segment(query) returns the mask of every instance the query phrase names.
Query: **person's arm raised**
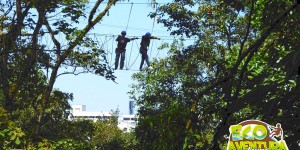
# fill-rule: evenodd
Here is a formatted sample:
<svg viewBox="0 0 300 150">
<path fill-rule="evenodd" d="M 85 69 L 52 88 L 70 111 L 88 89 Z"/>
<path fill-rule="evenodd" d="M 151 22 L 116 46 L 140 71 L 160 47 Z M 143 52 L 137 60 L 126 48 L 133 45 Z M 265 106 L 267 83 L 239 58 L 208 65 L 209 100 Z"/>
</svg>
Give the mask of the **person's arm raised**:
<svg viewBox="0 0 300 150">
<path fill-rule="evenodd" d="M 130 40 L 140 39 L 136 37 L 134 38 L 130 38 Z"/>
<path fill-rule="evenodd" d="M 160 40 L 160 38 L 153 36 L 148 37 L 151 39 L 155 39 Z"/>
</svg>

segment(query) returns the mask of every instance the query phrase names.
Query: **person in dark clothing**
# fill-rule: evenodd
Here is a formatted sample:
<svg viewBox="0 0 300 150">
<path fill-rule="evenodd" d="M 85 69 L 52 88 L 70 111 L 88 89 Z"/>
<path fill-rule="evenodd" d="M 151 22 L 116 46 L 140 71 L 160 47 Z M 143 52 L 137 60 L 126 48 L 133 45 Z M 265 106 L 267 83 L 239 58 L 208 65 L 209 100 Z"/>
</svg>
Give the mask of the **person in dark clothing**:
<svg viewBox="0 0 300 150">
<path fill-rule="evenodd" d="M 160 40 L 161 39 L 153 36 L 151 36 L 151 34 L 152 33 L 148 32 L 143 36 L 142 35 L 142 39 L 140 45 L 141 45 L 140 50 L 141 55 L 142 53 L 142 57 L 140 67 L 140 69 L 141 71 L 145 60 L 150 70 L 152 67 L 150 65 L 149 59 L 147 53 L 150 42 L 150 39 L 156 39 Z"/>
<path fill-rule="evenodd" d="M 116 53 L 115 64 L 115 71 L 118 67 L 119 61 L 120 56 L 121 56 L 120 69 L 122 70 L 124 66 L 125 55 L 126 47 L 127 43 L 131 41 L 132 40 L 139 39 L 137 38 L 128 38 L 124 37 L 126 36 L 126 31 L 122 31 L 121 33 L 122 34 L 118 36 L 116 40 L 118 42 L 117 47 L 115 53 Z"/>
</svg>

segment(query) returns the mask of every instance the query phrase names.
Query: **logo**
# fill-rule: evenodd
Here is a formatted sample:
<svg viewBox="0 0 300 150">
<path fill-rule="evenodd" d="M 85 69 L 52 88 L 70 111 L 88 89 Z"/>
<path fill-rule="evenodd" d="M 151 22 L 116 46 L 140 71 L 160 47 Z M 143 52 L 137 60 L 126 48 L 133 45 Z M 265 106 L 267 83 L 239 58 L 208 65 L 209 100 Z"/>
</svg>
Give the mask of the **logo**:
<svg viewBox="0 0 300 150">
<path fill-rule="evenodd" d="M 288 150 L 286 143 L 283 139 L 283 130 L 280 123 L 278 123 L 274 126 L 268 124 L 264 122 L 256 120 L 247 120 L 235 125 L 231 125 L 229 129 L 230 133 L 228 144 L 227 146 L 227 150 Z"/>
</svg>

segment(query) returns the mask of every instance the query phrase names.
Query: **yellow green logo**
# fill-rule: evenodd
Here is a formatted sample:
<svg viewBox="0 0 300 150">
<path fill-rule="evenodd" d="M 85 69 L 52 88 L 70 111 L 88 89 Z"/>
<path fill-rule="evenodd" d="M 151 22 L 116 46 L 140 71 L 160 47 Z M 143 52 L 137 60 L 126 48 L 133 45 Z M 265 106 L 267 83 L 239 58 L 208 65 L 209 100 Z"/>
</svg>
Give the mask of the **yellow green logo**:
<svg viewBox="0 0 300 150">
<path fill-rule="evenodd" d="M 256 120 L 247 120 L 235 125 L 231 125 L 229 129 L 230 132 L 229 141 L 227 146 L 227 150 L 288 150 L 286 143 L 283 139 L 283 130 L 280 123 L 278 123 L 274 126 L 268 124 L 264 122 Z"/>
</svg>

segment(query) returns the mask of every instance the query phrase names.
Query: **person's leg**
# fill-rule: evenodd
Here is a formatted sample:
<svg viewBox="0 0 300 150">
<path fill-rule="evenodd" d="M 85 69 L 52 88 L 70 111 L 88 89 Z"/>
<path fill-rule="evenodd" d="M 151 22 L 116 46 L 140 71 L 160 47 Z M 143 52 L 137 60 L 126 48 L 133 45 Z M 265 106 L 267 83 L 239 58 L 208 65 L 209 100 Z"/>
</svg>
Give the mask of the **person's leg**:
<svg viewBox="0 0 300 150">
<path fill-rule="evenodd" d="M 141 71 L 144 63 L 145 57 L 144 53 L 145 54 L 143 49 L 141 48 L 140 47 L 141 59 L 140 69 Z"/>
<path fill-rule="evenodd" d="M 125 51 L 123 51 L 122 53 L 121 51 L 121 56 L 120 69 L 123 69 L 124 65 L 125 57 Z"/>
<path fill-rule="evenodd" d="M 140 69 L 141 71 L 145 60 L 143 55 L 142 53 L 141 60 Z"/>
<path fill-rule="evenodd" d="M 115 71 L 118 67 L 119 62 L 120 52 L 119 51 L 116 51 L 115 65 Z"/>
<path fill-rule="evenodd" d="M 150 66 L 149 58 L 146 51 L 145 55 L 145 59 L 148 66 L 149 68 Z"/>
</svg>

